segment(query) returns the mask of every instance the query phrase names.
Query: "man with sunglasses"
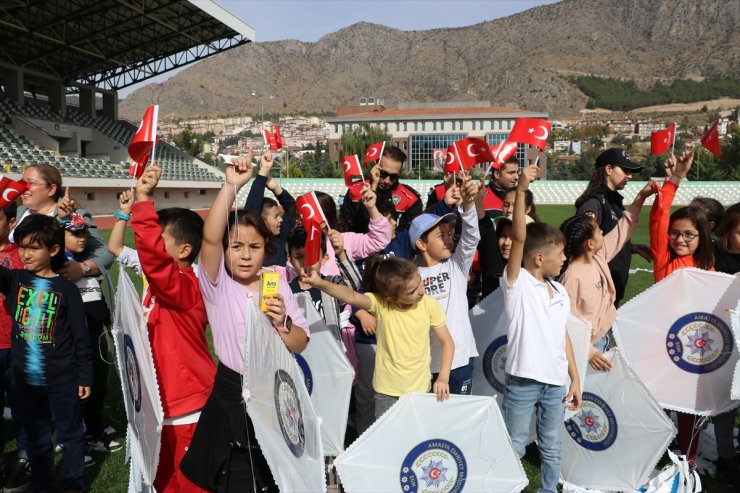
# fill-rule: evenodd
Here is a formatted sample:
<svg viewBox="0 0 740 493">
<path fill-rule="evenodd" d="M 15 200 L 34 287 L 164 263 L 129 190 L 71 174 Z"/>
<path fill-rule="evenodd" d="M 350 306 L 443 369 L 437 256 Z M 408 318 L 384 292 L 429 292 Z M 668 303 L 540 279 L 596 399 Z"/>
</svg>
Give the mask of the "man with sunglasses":
<svg viewBox="0 0 740 493">
<path fill-rule="evenodd" d="M 407 157 L 405 153 L 395 146 L 385 148 L 380 160 L 370 171 L 370 178 L 365 180 L 377 194 L 378 203 L 385 200 L 391 200 L 394 205 L 398 231 L 407 230 L 414 218 L 422 213 L 422 202 L 418 193 L 411 187 L 401 183 L 399 178 Z M 367 233 L 369 220 L 366 208 L 360 203 L 358 192 L 365 183 L 357 182 L 347 192 L 340 210 L 339 219 L 349 226 L 350 231 L 358 233 Z"/>
</svg>

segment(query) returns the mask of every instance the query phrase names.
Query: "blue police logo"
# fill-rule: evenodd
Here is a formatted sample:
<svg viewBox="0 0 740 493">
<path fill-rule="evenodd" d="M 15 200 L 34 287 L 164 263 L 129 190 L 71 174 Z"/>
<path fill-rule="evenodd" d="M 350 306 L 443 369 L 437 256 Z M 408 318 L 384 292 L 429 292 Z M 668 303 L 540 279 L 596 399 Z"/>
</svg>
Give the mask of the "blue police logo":
<svg viewBox="0 0 740 493">
<path fill-rule="evenodd" d="M 136 412 L 140 412 L 141 408 L 141 400 L 142 390 L 140 378 L 140 374 L 138 362 L 132 339 L 129 335 L 124 335 L 124 361 L 125 369 L 128 385 L 129 395 L 134 406 Z"/>
<path fill-rule="evenodd" d="M 294 354 L 297 363 L 303 374 L 304 378 L 305 385 L 307 389 L 309 395 L 312 395 L 313 381 L 312 373 L 307 361 L 299 354 Z"/>
<path fill-rule="evenodd" d="M 508 340 L 506 334 L 493 340 L 489 345 L 485 351 L 482 364 L 485 378 L 494 389 L 499 392 L 504 392 L 505 386 L 505 370 L 507 354 L 507 346 Z"/>
<path fill-rule="evenodd" d="M 427 492 L 444 493 L 458 493 L 462 491 L 467 477 L 467 466 L 465 458 L 461 450 L 454 443 L 441 439 L 430 439 L 422 442 L 414 447 L 406 456 L 402 464 L 400 476 L 401 489 L 405 493 Z"/>
<path fill-rule="evenodd" d="M 726 323 L 718 317 L 710 313 L 702 312 L 695 312 L 683 316 L 676 320 L 669 329 L 666 339 L 666 348 L 668 355 L 673 363 L 680 368 L 688 372 L 698 374 L 710 373 L 719 369 L 728 361 L 733 351 L 734 342 L 732 332 Z"/>
<path fill-rule="evenodd" d="M 303 453 L 305 448 L 305 436 L 304 425 L 301 406 L 297 391 L 293 380 L 288 373 L 281 369 L 275 373 L 274 392 L 274 401 L 280 428 L 284 439 L 289 449 L 296 457 L 300 457 Z"/>
<path fill-rule="evenodd" d="M 568 433 L 575 442 L 588 450 L 597 451 L 603 451 L 613 445 L 617 438 L 618 432 L 618 426 L 615 415 L 611 408 L 601 397 L 589 392 L 583 392 L 581 409 L 574 417 L 566 421 L 565 425 Z"/>
</svg>

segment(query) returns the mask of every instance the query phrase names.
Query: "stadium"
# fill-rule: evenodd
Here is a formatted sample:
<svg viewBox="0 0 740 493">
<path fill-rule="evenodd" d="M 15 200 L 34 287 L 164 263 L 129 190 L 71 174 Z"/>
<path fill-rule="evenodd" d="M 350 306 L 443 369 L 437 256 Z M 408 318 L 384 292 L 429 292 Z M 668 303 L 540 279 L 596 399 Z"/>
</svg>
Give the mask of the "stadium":
<svg viewBox="0 0 740 493">
<path fill-rule="evenodd" d="M 0 165 L 9 177 L 18 178 L 27 163 L 49 163 L 59 169 L 74 199 L 96 215 L 109 215 L 117 209 L 117 193 L 131 185 L 128 169 L 127 147 L 138 125 L 118 118 L 118 91 L 122 89 L 252 41 L 256 35 L 251 27 L 215 3 L 201 1 L 173 2 L 147 1 L 141 6 L 117 2 L 91 1 L 72 4 L 56 0 L 26 7 L 20 2 L 5 7 L 0 47 Z M 164 174 L 156 199 L 162 207 L 185 206 L 194 209 L 207 209 L 223 180 L 223 172 L 161 140 L 155 154 Z M 585 186 L 585 182 L 554 182 L 538 181 L 533 188 L 539 204 L 572 204 Z M 675 201 L 683 205 L 696 195 L 715 197 L 727 206 L 739 200 L 737 188 L 727 182 L 687 183 Z M 322 190 L 337 198 L 345 192 L 342 180 L 294 180 L 283 180 L 282 186 L 294 196 L 313 190 Z M 405 180 L 424 196 L 434 183 L 420 180 Z M 247 187 L 236 201 L 242 204 L 248 192 Z"/>
</svg>

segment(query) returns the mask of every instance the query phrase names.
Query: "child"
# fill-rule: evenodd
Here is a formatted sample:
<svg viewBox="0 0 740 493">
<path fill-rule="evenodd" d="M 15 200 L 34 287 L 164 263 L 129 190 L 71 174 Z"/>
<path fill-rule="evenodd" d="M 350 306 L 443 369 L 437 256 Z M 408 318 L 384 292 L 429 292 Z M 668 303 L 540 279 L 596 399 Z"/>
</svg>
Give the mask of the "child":
<svg viewBox="0 0 740 493">
<path fill-rule="evenodd" d="M 377 320 L 377 350 L 373 383 L 375 393 L 375 413 L 376 419 L 383 415 L 403 394 L 410 392 L 429 392 L 430 387 L 441 402 L 449 397 L 449 378 L 454 348 L 454 344 L 445 324 L 445 316 L 438 302 L 425 294 L 420 275 L 415 265 L 410 261 L 396 257 L 383 259 L 374 255 L 365 262 L 365 294 L 359 293 L 345 286 L 334 284 L 322 279 L 317 272 L 306 268 L 301 274 L 301 282 L 317 288 L 339 300 L 370 312 Z M 430 326 L 439 339 L 441 347 L 441 368 L 435 383 L 431 386 L 429 330 Z"/>
<path fill-rule="evenodd" d="M 649 182 L 638 194 L 619 220 L 616 227 L 604 236 L 594 217 L 590 215 L 576 215 L 563 222 L 560 228 L 565 238 L 565 254 L 568 259 L 567 268 L 560 279 L 570 298 L 571 312 L 591 323 L 592 329 L 591 345 L 588 356 L 591 367 L 600 371 L 609 371 L 612 367 L 611 362 L 603 354 L 610 346 L 610 331 L 617 314 L 615 303 L 616 291 L 608 265 L 612 258 L 619 252 L 634 233 L 638 225 L 640 211 L 645 200 L 652 194 L 657 192 L 657 184 Z"/>
<path fill-rule="evenodd" d="M 52 491 L 54 464 L 51 436 L 52 415 L 55 421 L 58 441 L 63 443 L 62 490 L 84 491 L 84 432 L 80 409 L 80 400 L 89 398 L 93 375 L 90 338 L 86 326 L 85 313 L 80 292 L 74 284 L 54 271 L 64 264 L 64 233 L 57 221 L 52 217 L 41 214 L 31 214 L 17 227 L 14 235 L 25 270 L 9 270 L 0 266 L 0 292 L 5 295 L 8 310 L 13 318 L 12 363 L 14 375 L 16 404 L 28 437 L 28 453 L 31 469 L 30 487 L 32 491 Z"/>
<path fill-rule="evenodd" d="M 108 381 L 108 363 L 104 355 L 108 353 L 107 341 L 104 337 L 106 326 L 110 325 L 110 313 L 104 299 L 100 283 L 95 277 L 82 277 L 74 283 L 80 291 L 84 305 L 88 331 L 93 349 L 93 383 L 91 397 L 83 404 L 83 410 L 86 432 L 90 440 L 89 449 L 100 452 L 115 452 L 121 449 L 121 444 L 107 437 L 104 431 L 103 411 Z M 87 259 L 85 252 L 88 236 L 87 230 L 91 227 L 83 216 L 75 212 L 61 223 L 65 230 L 65 250 L 68 260 L 82 262 Z M 86 467 L 94 463 L 92 457 L 86 460 Z"/>
<path fill-rule="evenodd" d="M 453 254 L 453 239 L 454 227 L 450 222 L 456 215 L 437 216 L 432 214 L 422 214 L 413 220 L 410 230 L 410 237 L 412 244 L 419 254 L 419 271 L 426 294 L 437 300 L 444 309 L 450 334 L 454 342 L 455 352 L 452 363 L 449 379 L 450 393 L 471 395 L 472 389 L 473 357 L 478 356 L 468 314 L 467 286 L 469 273 L 480 237 L 475 202 L 479 186 L 467 175 L 462 182 L 462 211 L 460 215 L 462 222 L 461 237 Z M 431 343 L 432 358 L 431 367 L 434 379 L 440 371 L 440 348 L 438 339 L 432 336 Z"/>
<path fill-rule="evenodd" d="M 203 221 L 197 213 L 186 209 L 172 208 L 155 211 L 152 196 L 161 176 L 161 169 L 153 163 L 138 180 L 135 192 L 137 202 L 131 206 L 131 225 L 135 235 L 135 243 L 143 271 L 148 281 L 148 286 L 143 299 L 144 311 L 147 318 L 147 329 L 157 376 L 164 415 L 159 462 L 153 485 L 158 492 L 190 492 L 202 490 L 190 482 L 180 471 L 180 462 L 190 444 L 200 413 L 211 391 L 215 372 L 215 368 L 206 339 L 206 311 L 192 264 L 198 255 L 202 237 Z"/>
<path fill-rule="evenodd" d="M 264 260 L 274 253 L 275 238 L 261 217 L 252 213 L 229 214 L 237 193 L 253 175 L 251 148 L 246 157 L 234 159 L 226 171 L 226 182 L 217 195 L 205 221 L 198 275 L 213 336 L 213 347 L 219 362 L 212 392 L 204 408 L 191 445 L 180 468 L 192 481 L 204 488 L 221 491 L 243 491 L 254 484 L 259 488 L 275 489 L 268 467 L 257 443 L 251 421 L 246 414 L 242 391 L 242 376 L 245 364 L 243 350 L 246 331 L 251 329 L 249 321 L 245 321 L 244 302 L 259 302 L 260 277 Z M 300 352 L 307 346 L 309 335 L 307 325 L 287 283 L 281 276 L 279 284 L 279 295 L 266 300 L 267 316 L 289 351 Z"/>
<path fill-rule="evenodd" d="M 141 266 L 138 255 L 135 249 L 129 247 L 124 244 L 126 226 L 128 221 L 130 220 L 131 208 L 133 204 L 133 196 L 130 190 L 124 190 L 119 195 L 119 211 L 113 214 L 117 219 L 111 230 L 108 242 L 108 249 L 116 258 L 120 265 L 133 269 L 138 276 L 142 274 Z"/>
<path fill-rule="evenodd" d="M 566 401 L 570 410 L 577 410 L 581 403 L 580 384 L 570 340 L 565 329 L 570 310 L 568 295 L 564 287 L 550 278 L 559 274 L 565 258 L 563 254 L 564 240 L 559 230 L 543 223 L 525 224 L 525 205 L 524 194 L 539 169 L 535 166 L 529 166 L 522 171 L 517 187 L 517 195 L 514 207 L 512 248 L 501 284 L 503 290 L 505 312 L 509 321 L 505 392 L 502 409 L 513 446 L 520 459 L 524 454 L 529 434 L 532 412 L 537 410 L 537 443 L 541 457 L 541 492 L 556 493 L 560 472 L 560 439 Z M 566 391 L 567 376 L 571 378 L 570 388 Z"/>
<path fill-rule="evenodd" d="M 0 293 L 0 410 L 5 407 L 6 393 L 8 404 L 12 413 L 14 430 L 16 439 L 17 459 L 4 479 L 4 487 L 12 491 L 28 483 L 28 478 L 30 471 L 28 466 L 27 439 L 16 405 L 11 358 L 11 336 L 13 320 L 8 312 L 3 295 Z M 24 269 L 18 253 L 18 245 L 10 241 L 9 236 L 10 231 L 15 227 L 17 207 L 16 202 L 11 202 L 8 206 L 0 209 L 0 266 L 9 269 Z M 0 461 L 5 448 L 4 428 L 0 428 Z"/>
<path fill-rule="evenodd" d="M 713 271 L 714 258 L 710 227 L 704 213 L 697 208 L 683 207 L 671 214 L 670 210 L 677 189 L 682 179 L 686 177 L 693 163 L 694 149 L 690 148 L 681 154 L 677 160 L 674 155 L 667 159 L 665 165 L 669 177 L 660 190 L 653 204 L 650 214 L 650 244 L 654 262 L 654 281 L 658 282 L 671 274 L 674 270 L 685 267 L 694 267 Z M 682 453 L 686 455 L 689 462 L 695 465 L 698 443 L 698 420 L 696 416 L 684 413 L 678 413 L 679 444 Z"/>
<path fill-rule="evenodd" d="M 277 181 L 269 175 L 273 164 L 270 152 L 266 151 L 264 156 L 270 156 L 270 160 L 266 159 L 261 162 L 259 171 L 249 191 L 245 205 L 245 209 L 255 211 L 260 210 L 263 218 L 277 240 L 276 254 L 265 261 L 263 266 L 285 266 L 288 260 L 286 256 L 286 242 L 288 235 L 293 228 L 294 222 L 292 218 L 295 208 L 295 200 L 287 191 L 283 189 Z M 269 189 L 278 200 L 264 197 L 265 188 Z M 279 213 L 282 206 L 283 214 Z"/>
</svg>

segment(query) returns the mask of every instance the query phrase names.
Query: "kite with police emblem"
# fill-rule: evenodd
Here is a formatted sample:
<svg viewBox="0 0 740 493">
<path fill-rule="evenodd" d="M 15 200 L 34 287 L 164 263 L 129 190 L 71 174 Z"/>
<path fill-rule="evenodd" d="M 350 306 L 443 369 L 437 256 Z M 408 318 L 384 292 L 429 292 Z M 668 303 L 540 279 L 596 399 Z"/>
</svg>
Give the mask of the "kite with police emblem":
<svg viewBox="0 0 740 493">
<path fill-rule="evenodd" d="M 503 293 L 501 289 L 497 289 L 469 311 L 469 315 L 479 357 L 474 359 L 473 382 L 472 391 L 473 395 L 486 395 L 503 394 L 504 390 L 508 323 L 504 311 L 504 304 Z M 589 323 L 571 314 L 566 327 L 571 341 L 582 386 L 585 379 L 591 333 L 591 327 Z"/>
<path fill-rule="evenodd" d="M 585 488 L 612 491 L 630 491 L 646 483 L 655 465 L 659 461 L 675 434 L 673 423 L 627 363 L 616 347 L 605 354 L 614 365 L 611 371 L 605 372 L 594 370 L 589 367 L 585 385 L 582 389 L 582 406 L 562 427 L 562 456 L 561 475 L 565 481 Z"/>
<path fill-rule="evenodd" d="M 411 393 L 403 396 L 345 451 L 336 458 L 334 462 L 345 490 L 349 493 L 392 492 L 412 493 L 431 492 L 439 493 L 486 492 L 516 493 L 524 489 L 528 483 L 524 470 L 513 449 L 499 409 L 491 397 L 453 395 L 446 401 L 438 402 L 435 394 Z"/>
<path fill-rule="evenodd" d="M 131 487 L 140 488 L 139 480 L 148 486 L 153 484 L 159 461 L 161 428 L 163 421 L 163 413 L 151 348 L 147 334 L 146 323 L 139 297 L 133 284 L 124 269 L 120 269 L 117 286 L 116 307 L 112 331 L 116 354 L 117 364 L 128 422 L 128 439 L 132 442 L 129 447 L 132 464 L 132 471 L 139 471 L 141 476 L 131 473 Z"/>
<path fill-rule="evenodd" d="M 281 491 L 299 491 L 326 492 L 320 425 L 320 420 L 316 414 L 304 382 L 304 377 L 293 355 L 289 352 L 265 315 L 258 311 L 255 299 L 247 299 L 245 318 L 248 327 L 245 344 L 245 368 L 242 393 L 247 403 L 247 411 L 253 423 L 256 437 L 276 483 Z"/>
<path fill-rule="evenodd" d="M 734 409 L 739 403 L 732 400 L 730 392 L 734 370 L 739 358 L 738 350 L 730 324 L 730 313 L 727 308 L 736 307 L 740 293 L 740 277 L 692 268 L 683 268 L 676 271 L 631 300 L 620 308 L 614 326 L 614 333 L 626 359 L 663 408 L 699 415 L 714 415 Z"/>
<path fill-rule="evenodd" d="M 303 352 L 294 356 L 303 374 L 305 383 L 316 413 L 321 419 L 321 432 L 324 455 L 335 456 L 344 450 L 344 441 L 353 380 L 354 380 L 354 370 L 344 352 L 342 343 L 332 333 L 314 306 L 309 293 L 301 293 L 294 296 L 309 325 L 311 335 L 310 342 Z"/>
</svg>

